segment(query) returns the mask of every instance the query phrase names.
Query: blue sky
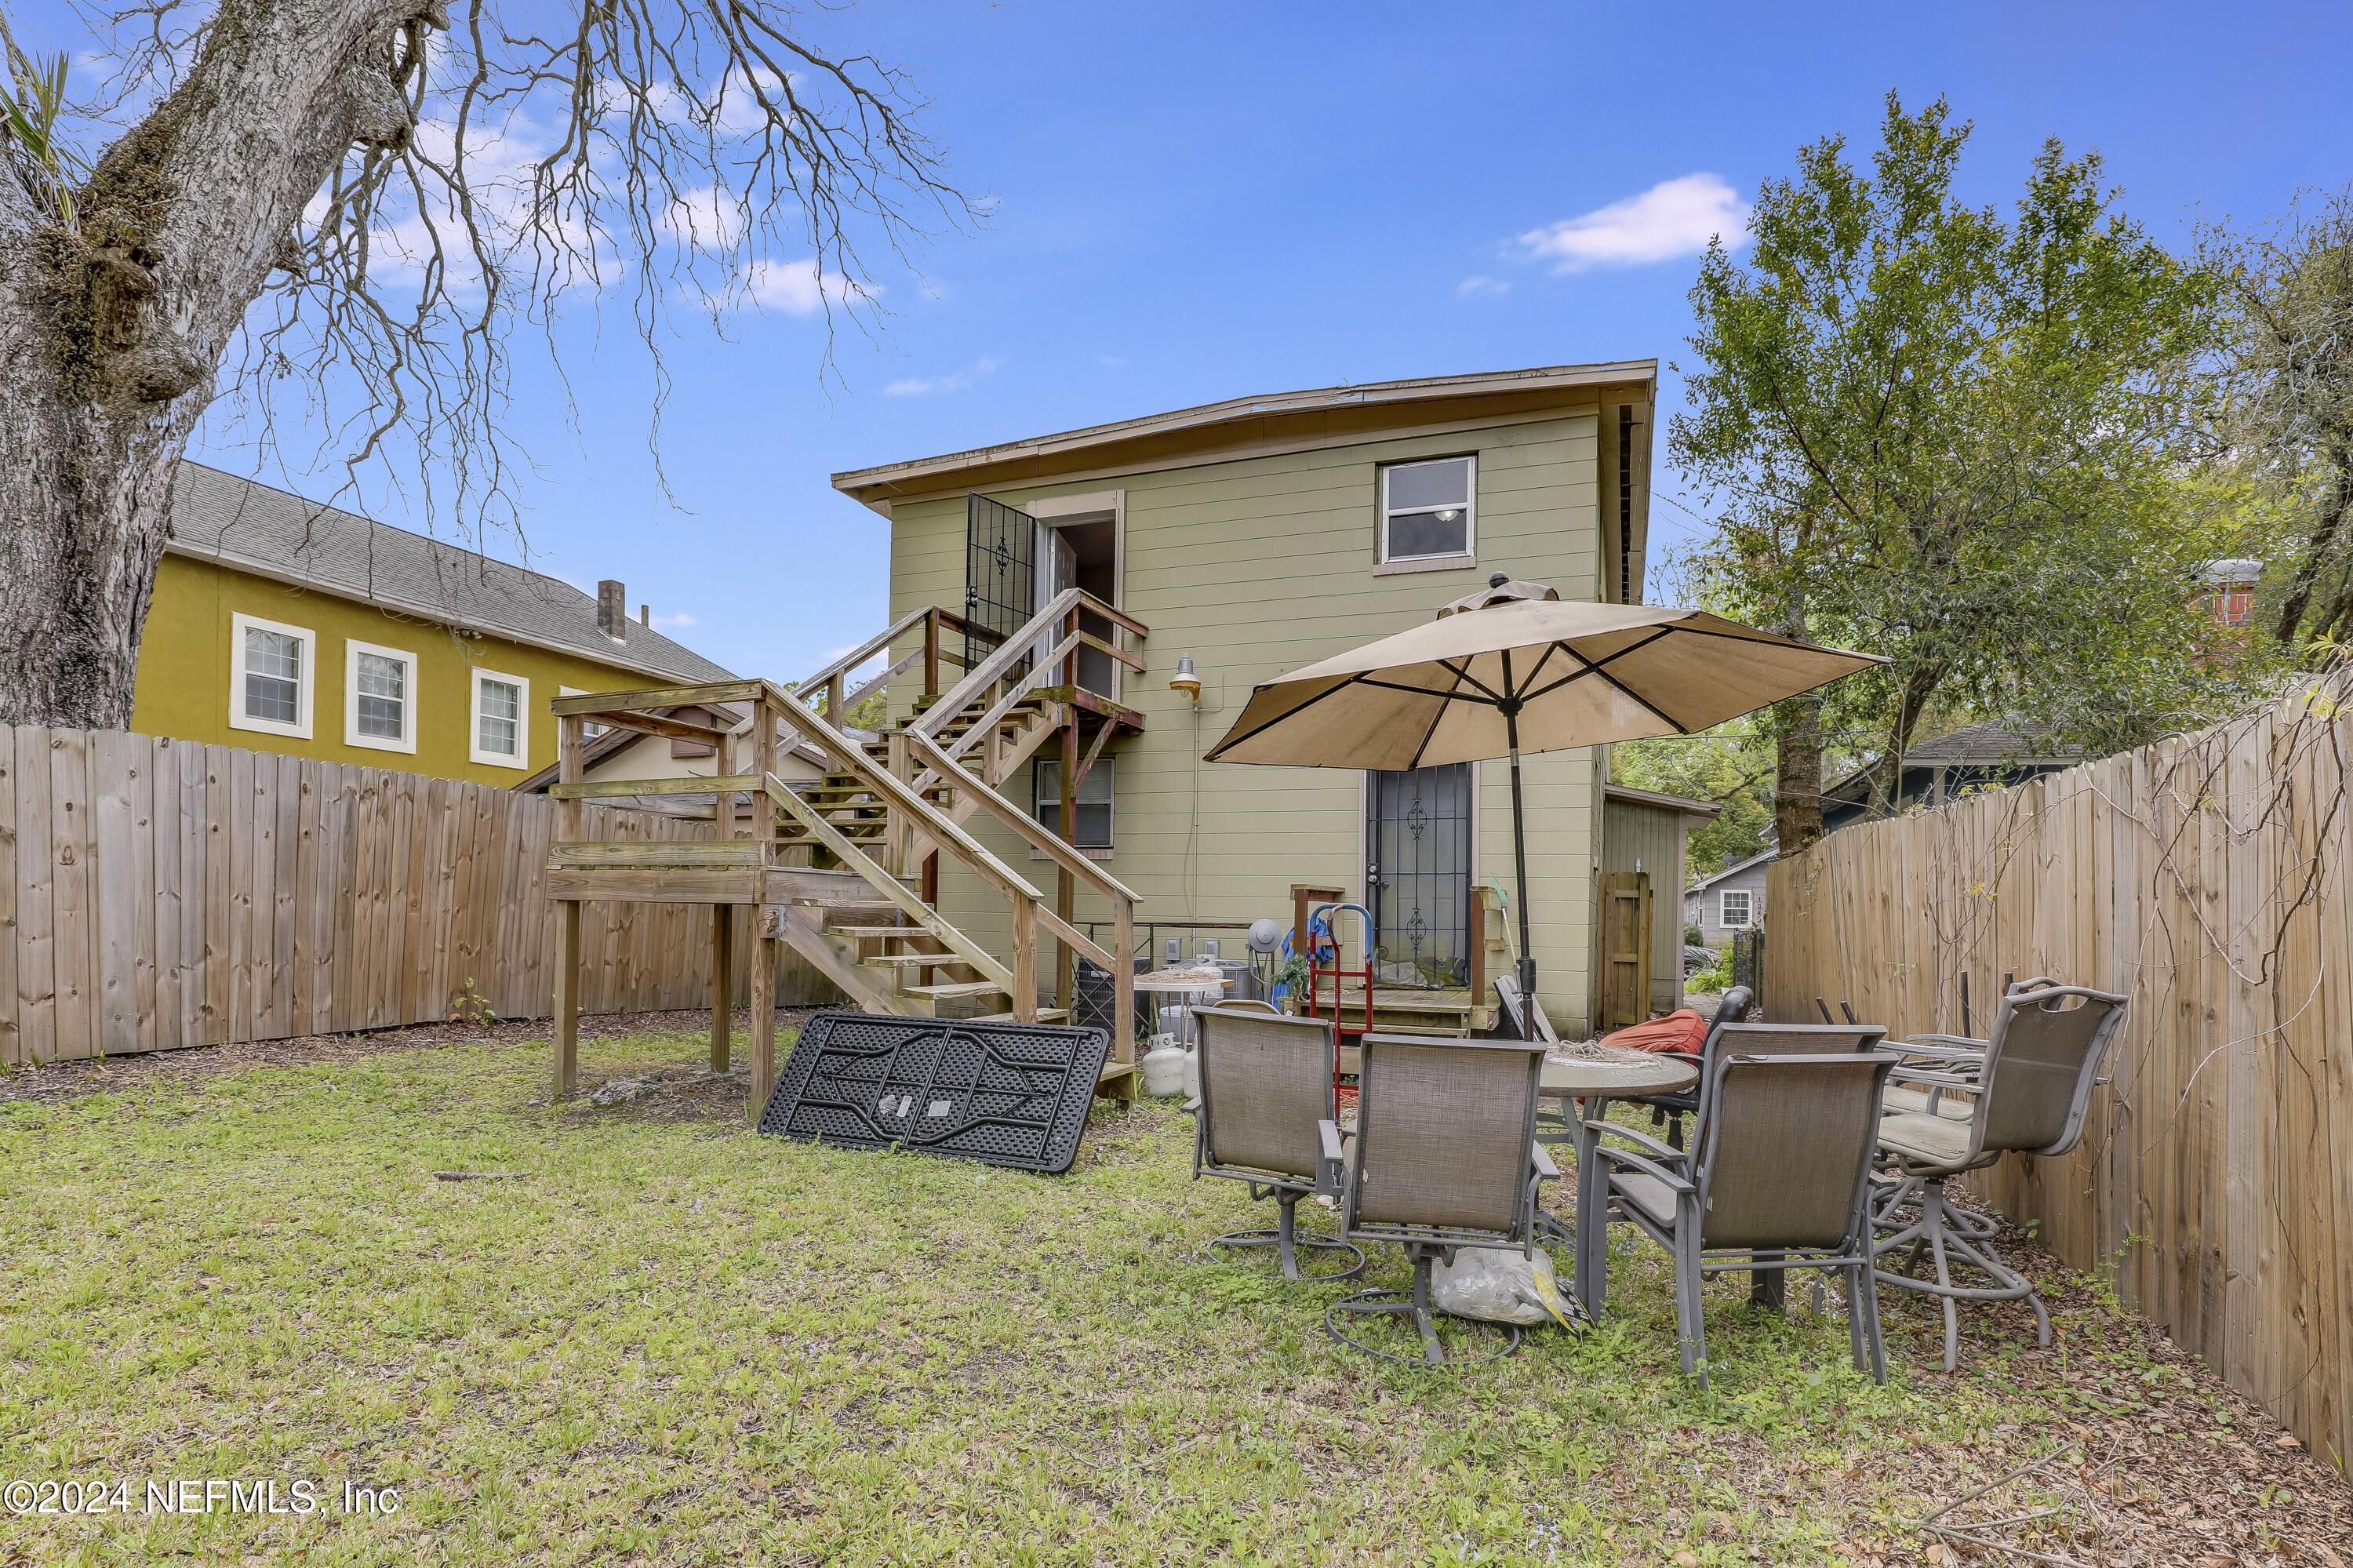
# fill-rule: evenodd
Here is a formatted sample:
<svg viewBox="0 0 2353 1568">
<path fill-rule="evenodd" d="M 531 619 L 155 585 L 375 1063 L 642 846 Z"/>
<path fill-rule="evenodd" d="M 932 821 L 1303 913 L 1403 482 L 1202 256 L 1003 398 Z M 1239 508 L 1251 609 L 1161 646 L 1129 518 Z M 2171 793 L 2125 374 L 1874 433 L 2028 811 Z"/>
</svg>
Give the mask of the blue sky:
<svg viewBox="0 0 2353 1568">
<path fill-rule="evenodd" d="M 512 430 L 538 466 L 523 497 L 534 563 L 581 583 L 618 576 L 680 638 L 736 670 L 790 679 L 884 623 L 887 524 L 828 489 L 828 473 L 1242 395 L 1425 375 L 1682 353 L 1695 237 L 1825 132 L 1868 151 L 1889 88 L 1916 104 L 1943 92 L 1978 128 L 1961 177 L 1972 200 L 2008 202 L 2045 137 L 2102 151 L 2127 208 L 2177 245 L 2198 217 L 2267 215 L 2297 187 L 2353 178 L 2342 63 L 2353 55 L 2353 9 L 2341 5 L 1852 7 L 1138 4 L 930 0 L 864 8 L 820 25 L 823 43 L 854 42 L 916 69 L 960 181 L 999 200 L 988 228 L 943 239 L 917 258 L 925 276 L 884 271 L 879 334 L 839 339 L 840 387 L 819 384 L 820 316 L 743 315 L 725 342 L 681 322 L 663 457 L 682 512 L 660 501 L 647 450 L 649 378 L 622 300 L 560 329 L 583 426 L 567 428 L 543 374 L 529 370 Z M 1693 519 L 1662 503 L 1653 536 L 1689 533 Z M 248 473 L 254 459 L 220 444 L 199 453 Z M 322 496 L 334 479 L 262 473 Z"/>
</svg>

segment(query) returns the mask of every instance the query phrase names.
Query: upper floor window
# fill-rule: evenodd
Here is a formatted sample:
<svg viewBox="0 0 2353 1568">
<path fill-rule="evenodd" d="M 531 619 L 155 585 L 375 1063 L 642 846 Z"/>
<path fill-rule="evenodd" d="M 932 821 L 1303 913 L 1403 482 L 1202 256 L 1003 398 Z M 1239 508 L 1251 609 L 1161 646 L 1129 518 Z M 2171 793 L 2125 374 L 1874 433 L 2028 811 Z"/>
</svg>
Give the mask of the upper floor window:
<svg viewBox="0 0 2353 1568">
<path fill-rule="evenodd" d="M 300 738 L 311 738 L 315 634 L 309 630 L 233 613 L 230 726 Z"/>
<path fill-rule="evenodd" d="M 1752 892 L 1746 890 L 1720 890 L 1719 925 L 1725 929 L 1745 929 L 1752 925 Z"/>
<path fill-rule="evenodd" d="M 416 747 L 417 656 L 408 652 L 347 641 L 347 663 L 345 685 L 345 741 L 350 746 L 415 753 Z"/>
<path fill-rule="evenodd" d="M 1475 458 L 1466 456 L 1390 465 L 1381 468 L 1381 561 L 1386 562 L 1472 555 L 1474 548 Z"/>
<path fill-rule="evenodd" d="M 1079 784 L 1076 796 L 1075 844 L 1082 850 L 1108 850 L 1113 847 L 1113 758 L 1100 757 Z M 1060 762 L 1057 759 L 1039 759 L 1035 765 L 1035 813 L 1040 824 L 1058 836 L 1061 831 Z"/>
<path fill-rule="evenodd" d="M 527 767 L 528 743 L 529 683 L 526 679 L 478 668 L 473 671 L 473 693 L 471 759 L 476 763 L 519 768 Z"/>
</svg>

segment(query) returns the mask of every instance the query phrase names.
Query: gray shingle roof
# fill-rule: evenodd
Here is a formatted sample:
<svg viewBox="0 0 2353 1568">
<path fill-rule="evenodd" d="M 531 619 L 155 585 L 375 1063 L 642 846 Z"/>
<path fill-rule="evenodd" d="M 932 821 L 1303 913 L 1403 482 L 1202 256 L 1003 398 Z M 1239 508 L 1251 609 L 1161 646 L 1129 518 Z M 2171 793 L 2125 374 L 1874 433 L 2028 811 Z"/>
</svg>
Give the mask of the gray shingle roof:
<svg viewBox="0 0 2353 1568">
<path fill-rule="evenodd" d="M 2079 759 L 2080 750 L 2051 743 L 2045 727 L 2020 723 L 1982 723 L 1956 730 L 1939 737 L 1915 745 L 1905 754 L 1907 766 L 1978 762 Z"/>
<path fill-rule="evenodd" d="M 183 461 L 174 487 L 174 550 L 321 590 L 375 602 L 429 620 L 562 650 L 673 681 L 704 683 L 735 679 L 731 672 L 640 624 L 630 622 L 625 640 L 617 643 L 598 630 L 595 598 L 557 578 L 498 561 L 431 537 L 385 524 L 192 461 Z"/>
</svg>

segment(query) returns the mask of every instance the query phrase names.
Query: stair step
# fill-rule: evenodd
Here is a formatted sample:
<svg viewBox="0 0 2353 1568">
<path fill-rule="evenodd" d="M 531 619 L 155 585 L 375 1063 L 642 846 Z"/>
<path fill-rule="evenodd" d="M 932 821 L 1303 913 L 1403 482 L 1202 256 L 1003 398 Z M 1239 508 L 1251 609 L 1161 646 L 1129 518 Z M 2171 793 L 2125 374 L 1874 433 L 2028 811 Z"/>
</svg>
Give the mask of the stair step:
<svg viewBox="0 0 2353 1568">
<path fill-rule="evenodd" d="M 1003 988 L 991 981 L 954 982 L 902 987 L 902 994 L 928 997 L 937 1000 L 954 999 L 993 994 L 1004 994 Z"/>
<path fill-rule="evenodd" d="M 1069 1010 L 1042 1006 L 1038 1012 L 1036 1022 L 1039 1023 L 1066 1022 L 1070 1016 Z M 987 1014 L 959 1022 L 1019 1022 L 1016 1013 L 1008 1012 Z"/>
<path fill-rule="evenodd" d="M 828 933 L 867 936 L 904 935 L 919 932 L 922 928 L 879 917 L 896 914 L 895 906 L 882 906 L 869 909 L 855 908 L 839 913 L 828 911 L 825 916 L 822 928 Z M 858 918 L 848 917 L 854 914 Z"/>
<path fill-rule="evenodd" d="M 930 953 L 879 955 L 864 959 L 860 961 L 868 964 L 915 967 L 943 967 L 965 964 L 968 961 L 953 953 Z M 901 934 L 923 935 L 919 928 L 911 928 Z"/>
</svg>

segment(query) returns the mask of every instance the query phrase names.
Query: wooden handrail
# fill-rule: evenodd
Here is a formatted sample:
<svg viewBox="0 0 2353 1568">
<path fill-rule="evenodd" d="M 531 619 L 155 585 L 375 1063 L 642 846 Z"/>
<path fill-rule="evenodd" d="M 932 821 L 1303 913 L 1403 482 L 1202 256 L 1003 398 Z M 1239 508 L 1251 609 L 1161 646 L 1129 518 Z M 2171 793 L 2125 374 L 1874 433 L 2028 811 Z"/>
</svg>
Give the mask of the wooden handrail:
<svg viewBox="0 0 2353 1568">
<path fill-rule="evenodd" d="M 1062 620 L 1075 609 L 1099 615 L 1139 637 L 1148 637 L 1148 628 L 1085 591 L 1073 587 L 1059 594 L 976 666 L 928 712 L 909 727 L 934 736 L 1032 650 L 1040 639 L 1063 634 Z M 1144 662 L 1082 631 L 1076 634 L 1139 672 Z M 1064 656 L 1068 650 L 1060 648 L 1040 662 L 1041 667 Z"/>
<path fill-rule="evenodd" d="M 764 778 L 766 793 L 814 837 L 920 927 L 952 950 L 942 961 L 966 965 L 981 972 L 985 978 L 1010 991 L 1013 975 L 1004 965 L 928 908 L 882 867 L 879 866 L 818 811 L 803 801 L 772 773 Z M 1034 889 L 1028 896 L 1037 898 Z"/>
<path fill-rule="evenodd" d="M 1044 659 L 990 707 L 947 749 L 950 758 L 960 758 L 1016 707 L 1022 699 L 1038 687 L 1052 683 L 1056 664 L 1080 645 L 1074 635 L 1060 643 L 1050 656 Z"/>
<path fill-rule="evenodd" d="M 1081 591 L 1073 588 L 1064 590 L 970 672 L 928 712 L 919 717 L 908 728 L 934 736 L 950 720 L 1001 678 L 1031 650 L 1038 638 L 1077 603 Z"/>
<path fill-rule="evenodd" d="M 804 697 L 836 676 L 847 674 L 877 652 L 886 650 L 901 634 L 922 622 L 931 612 L 930 606 L 910 613 L 876 636 L 857 646 L 797 683 L 791 690 L 790 696 Z"/>
<path fill-rule="evenodd" d="M 973 800 L 988 810 L 1028 843 L 1107 897 L 1133 905 L 1140 900 L 1138 895 L 1012 802 L 962 768 L 932 737 L 910 732 L 911 745 L 926 757 L 934 772 L 943 772 L 958 790 L 971 790 Z"/>
<path fill-rule="evenodd" d="M 803 732 L 895 811 L 903 812 L 910 823 L 949 850 L 1008 895 L 1038 900 L 1042 895 L 913 788 L 890 774 L 823 715 L 807 715 L 811 729 Z M 783 700 L 789 694 L 772 685 L 773 700 Z"/>
</svg>

